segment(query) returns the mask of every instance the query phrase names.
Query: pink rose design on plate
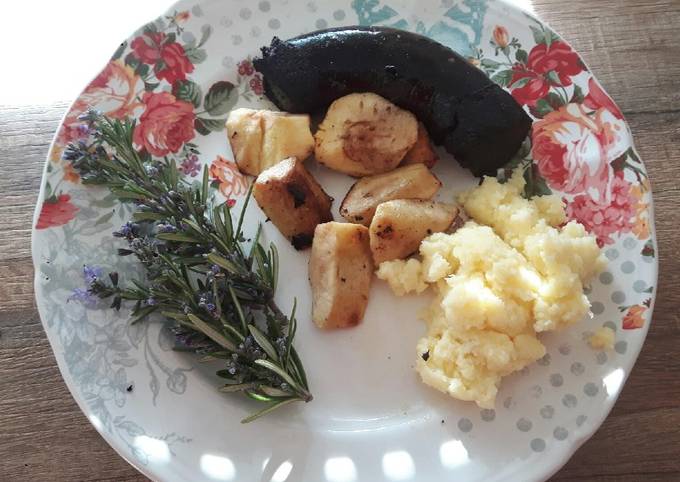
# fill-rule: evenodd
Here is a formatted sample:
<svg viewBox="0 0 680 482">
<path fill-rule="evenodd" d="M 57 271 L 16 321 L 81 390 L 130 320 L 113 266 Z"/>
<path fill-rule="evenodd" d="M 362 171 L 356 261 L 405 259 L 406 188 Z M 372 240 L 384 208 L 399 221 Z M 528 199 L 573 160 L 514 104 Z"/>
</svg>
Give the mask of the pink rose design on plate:
<svg viewBox="0 0 680 482">
<path fill-rule="evenodd" d="M 130 66 L 126 66 L 121 59 L 110 61 L 106 66 L 88 86 L 76 101 L 73 107 L 67 115 L 59 132 L 57 142 L 62 145 L 86 137 L 87 131 L 82 130 L 82 122 L 77 118 L 90 107 L 96 107 L 109 117 L 121 119 L 134 113 L 142 104 L 136 100 L 136 96 L 143 88 L 143 82 Z"/>
<path fill-rule="evenodd" d="M 608 198 L 614 173 L 610 163 L 625 153 L 631 145 L 630 135 L 624 122 L 603 107 L 591 113 L 584 106 L 577 104 L 568 104 L 549 114 L 534 124 L 532 138 L 533 142 L 532 153 L 541 174 L 552 188 L 571 194 L 588 192 L 596 202 L 604 202 Z"/>
<path fill-rule="evenodd" d="M 35 229 L 44 229 L 63 225 L 74 219 L 79 209 L 71 203 L 71 196 L 68 194 L 61 194 L 44 200 Z"/>
<path fill-rule="evenodd" d="M 194 71 L 194 66 L 189 59 L 183 46 L 176 42 L 172 41 L 168 41 L 169 37 L 164 33 L 160 32 L 148 32 L 136 38 L 130 43 L 134 53 L 140 61 L 147 64 L 154 65 L 154 70 L 158 79 L 166 79 L 168 83 L 173 84 L 180 80 L 185 80 L 187 74 Z"/>
<path fill-rule="evenodd" d="M 161 157 L 168 154 L 177 152 L 181 149 L 182 145 L 195 137 L 194 124 L 195 117 L 192 104 L 178 99 L 168 92 L 154 93 L 146 92 L 142 99 L 146 108 L 134 130 L 133 137 L 134 143 L 146 149 L 150 154 Z"/>
<path fill-rule="evenodd" d="M 602 108 L 606 109 L 619 119 L 623 119 L 623 115 L 620 109 L 608 95 L 603 90 L 595 79 L 591 77 L 589 81 L 589 92 L 584 99 L 583 104 L 590 109 L 595 110 Z"/>
<path fill-rule="evenodd" d="M 568 86 L 572 84 L 571 77 L 578 75 L 585 70 L 577 54 L 565 43 L 561 41 L 554 41 L 549 46 L 543 42 L 535 46 L 528 55 L 526 65 L 518 62 L 512 68 L 512 78 L 510 82 L 513 97 L 522 105 L 535 106 L 537 101 L 542 98 L 550 91 L 550 87 L 560 80 L 557 85 Z M 556 76 L 552 82 L 549 77 L 550 72 Z"/>
<path fill-rule="evenodd" d="M 581 223 L 591 233 L 597 236 L 597 241 L 600 246 L 613 243 L 612 235 L 630 232 L 634 226 L 633 221 L 636 215 L 637 200 L 632 191 L 632 185 L 623 178 L 623 172 L 619 172 L 612 177 L 610 202 L 598 202 L 585 194 L 578 194 L 566 207 L 568 217 Z"/>
</svg>

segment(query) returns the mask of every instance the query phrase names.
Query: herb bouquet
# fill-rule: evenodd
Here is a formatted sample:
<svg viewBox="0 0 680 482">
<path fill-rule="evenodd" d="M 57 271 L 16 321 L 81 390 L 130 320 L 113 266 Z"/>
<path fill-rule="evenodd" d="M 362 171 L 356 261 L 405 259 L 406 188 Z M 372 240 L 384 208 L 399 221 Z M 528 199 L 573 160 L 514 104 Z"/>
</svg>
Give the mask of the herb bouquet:
<svg viewBox="0 0 680 482">
<path fill-rule="evenodd" d="M 283 405 L 312 399 L 301 360 L 292 344 L 296 329 L 295 306 L 289 317 L 282 313 L 274 301 L 278 275 L 278 253 L 273 243 L 266 250 L 260 242 L 260 227 L 251 243 L 245 240 L 242 227 L 250 191 L 235 225 L 229 203 L 219 203 L 209 183 L 208 170 L 204 168 L 202 182 L 189 183 L 181 176 L 174 159 L 154 159 L 148 153 L 136 150 L 133 144 L 134 120 L 110 119 L 93 110 L 81 116 L 90 133 L 89 141 L 70 144 L 64 154 L 81 176 L 84 183 L 105 186 L 122 202 L 134 204 L 133 218 L 113 234 L 127 241 L 127 247 L 119 249 L 120 256 L 134 255 L 145 270 L 145 278 L 122 286 L 118 273 L 88 276 L 88 294 L 104 299 L 112 299 L 111 307 L 119 310 L 124 301 L 134 302 L 131 323 L 143 322 L 155 313 L 172 325 L 178 349 L 193 351 L 224 362 L 224 368 L 216 372 L 225 382 L 223 392 L 242 392 L 254 400 L 266 403 L 264 408 L 243 420 L 249 422 Z"/>
</svg>

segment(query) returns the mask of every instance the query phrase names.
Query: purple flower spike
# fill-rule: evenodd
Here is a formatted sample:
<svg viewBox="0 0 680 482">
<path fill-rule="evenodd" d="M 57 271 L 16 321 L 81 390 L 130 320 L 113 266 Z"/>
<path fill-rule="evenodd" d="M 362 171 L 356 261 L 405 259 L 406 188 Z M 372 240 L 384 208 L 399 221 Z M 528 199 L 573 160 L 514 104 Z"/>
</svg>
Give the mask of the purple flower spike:
<svg viewBox="0 0 680 482">
<path fill-rule="evenodd" d="M 92 285 L 96 280 L 102 276 L 102 268 L 98 267 L 85 265 L 83 268 L 83 274 L 85 281 L 88 286 Z"/>
<path fill-rule="evenodd" d="M 114 231 L 113 234 L 114 237 L 127 238 L 125 239 L 131 240 L 135 238 L 137 234 L 138 227 L 135 223 L 127 222 L 117 231 Z"/>
<path fill-rule="evenodd" d="M 176 228 L 174 226 L 167 224 L 157 224 L 157 229 L 159 233 L 172 233 L 176 232 Z"/>
<path fill-rule="evenodd" d="M 90 128 L 87 124 L 81 124 L 77 126 L 77 130 L 79 137 L 87 137 L 90 133 L 91 129 Z"/>
<path fill-rule="evenodd" d="M 97 302 L 97 298 L 86 289 L 80 288 L 75 288 L 72 292 L 71 296 L 68 297 L 67 302 L 74 301 L 80 303 L 89 308 L 93 308 Z"/>
</svg>

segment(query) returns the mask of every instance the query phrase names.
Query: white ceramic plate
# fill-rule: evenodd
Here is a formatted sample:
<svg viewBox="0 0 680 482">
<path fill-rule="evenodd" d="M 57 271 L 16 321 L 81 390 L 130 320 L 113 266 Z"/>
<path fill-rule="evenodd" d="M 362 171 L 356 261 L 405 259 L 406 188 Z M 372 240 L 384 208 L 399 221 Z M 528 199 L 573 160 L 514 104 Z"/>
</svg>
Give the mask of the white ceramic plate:
<svg viewBox="0 0 680 482">
<path fill-rule="evenodd" d="M 47 162 L 33 231 L 36 297 L 43 323 L 65 380 L 77 402 L 99 432 L 127 460 L 150 478 L 162 480 L 336 481 L 541 480 L 555 472 L 600 425 L 616 400 L 642 346 L 651 317 L 657 272 L 650 187 L 623 116 L 570 47 L 539 20 L 502 2 L 479 0 L 417 2 L 413 0 L 254 1 L 180 1 L 164 15 L 131 36 L 75 102 L 59 128 Z M 428 301 L 427 296 L 396 299 L 381 282 L 375 282 L 364 322 L 356 329 L 327 333 L 315 329 L 309 319 L 310 295 L 306 274 L 308 253 L 295 252 L 269 222 L 264 228 L 266 240 L 274 241 L 282 252 L 281 287 L 276 299 L 285 312 L 297 296 L 301 322 L 296 344 L 306 365 L 315 399 L 311 404 L 288 406 L 272 416 L 245 426 L 238 422 L 256 407 L 249 400 L 216 392 L 215 366 L 196 365 L 194 357 L 172 351 L 170 335 L 158 324 L 128 325 L 126 314 L 88 305 L 83 289 L 83 264 L 132 273 L 133 267 L 114 253 L 120 243 L 110 233 L 126 220 L 127 210 L 112 202 L 104 190 L 84 187 L 61 154 L 65 145 L 81 136 L 76 117 L 91 104 L 113 116 L 139 116 L 146 147 L 178 157 L 190 177 L 196 161 L 187 152 L 187 141 L 195 144 L 200 162 L 209 163 L 222 194 L 240 203 L 246 188 L 245 179 L 235 170 L 224 134 L 218 131 L 224 115 L 213 116 L 200 95 L 192 108 L 186 85 L 217 94 L 222 107 L 271 105 L 261 97 L 261 81 L 248 62 L 275 35 L 286 38 L 316 29 L 353 24 L 390 25 L 426 34 L 469 57 L 511 92 L 535 116 L 532 153 L 543 187 L 562 194 L 569 203 L 569 216 L 584 223 L 602 244 L 610 264 L 589 292 L 594 316 L 562 333 L 543 336 L 549 354 L 541 361 L 504 381 L 495 410 L 481 411 L 472 404 L 455 401 L 421 384 L 413 369 L 416 341 L 425 328 L 415 315 Z M 435 171 L 445 184 L 439 197 L 446 199 L 476 182 L 443 152 Z M 583 338 L 602 324 L 617 330 L 615 350 L 609 353 L 593 351 Z M 334 212 L 352 180 L 313 165 L 313 172 L 336 200 Z M 251 232 L 265 218 L 256 206 L 249 207 L 246 229 Z M 166 129 L 168 116 L 177 114 L 175 128 Z"/>
</svg>

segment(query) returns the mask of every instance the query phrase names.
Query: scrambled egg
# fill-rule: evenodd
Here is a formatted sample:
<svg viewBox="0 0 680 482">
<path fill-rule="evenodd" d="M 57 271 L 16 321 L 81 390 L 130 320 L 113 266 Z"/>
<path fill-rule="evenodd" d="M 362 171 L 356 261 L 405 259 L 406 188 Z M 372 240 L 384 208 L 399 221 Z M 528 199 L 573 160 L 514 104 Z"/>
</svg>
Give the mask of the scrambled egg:
<svg viewBox="0 0 680 482">
<path fill-rule="evenodd" d="M 567 223 L 563 204 L 557 196 L 544 196 L 528 200 L 522 197 L 524 178 L 517 172 L 508 183 L 501 184 L 494 178 L 485 178 L 480 186 L 460 196 L 459 201 L 472 219 L 453 234 L 436 233 L 425 239 L 419 249 L 419 259 L 389 261 L 380 265 L 376 275 L 389 283 L 395 294 L 420 293 L 428 286 L 433 286 L 438 297 L 424 315 L 428 328 L 427 335 L 419 341 L 417 369 L 425 383 L 461 400 L 474 401 L 482 408 L 493 408 L 501 378 L 530 364 L 545 355 L 545 348 L 536 336 L 538 332 L 560 329 L 578 321 L 588 314 L 590 305 L 582 289 L 606 264 L 594 237 L 587 234 L 582 225 L 572 222 Z"/>
<path fill-rule="evenodd" d="M 608 327 L 600 327 L 588 340 L 590 346 L 594 349 L 611 350 L 614 348 L 615 338 L 615 331 Z"/>
<path fill-rule="evenodd" d="M 391 262 L 385 262 L 380 264 L 377 276 L 381 279 L 389 279 L 389 283 L 392 290 L 397 296 L 402 296 L 408 293 L 422 293 L 428 286 L 422 275 L 422 264 L 413 258 L 408 260 L 400 261 L 398 268 Z"/>
</svg>

